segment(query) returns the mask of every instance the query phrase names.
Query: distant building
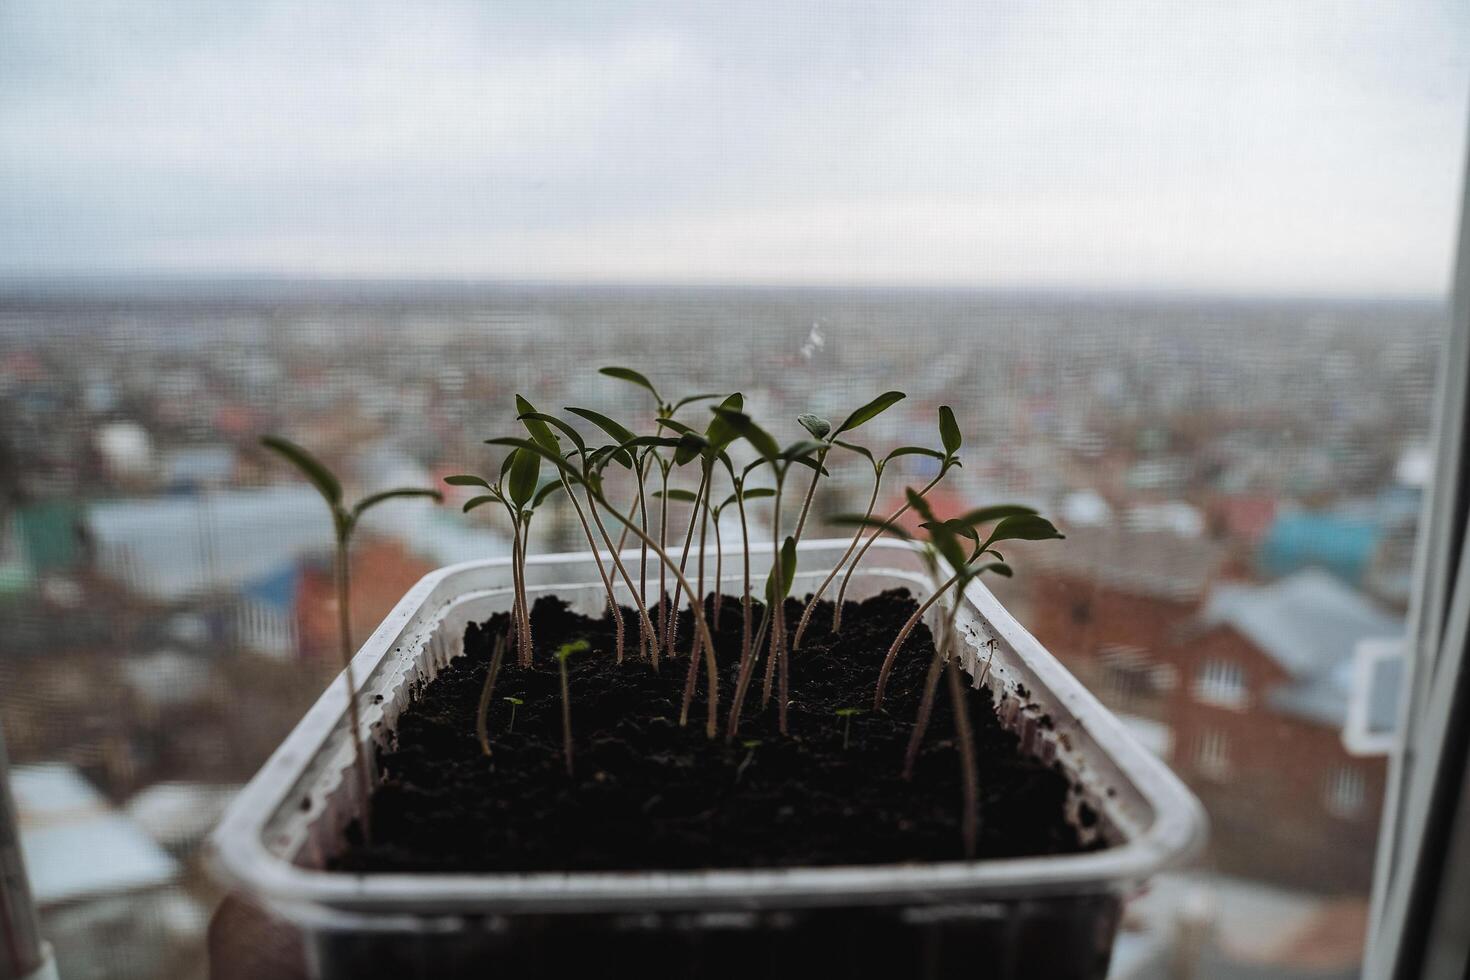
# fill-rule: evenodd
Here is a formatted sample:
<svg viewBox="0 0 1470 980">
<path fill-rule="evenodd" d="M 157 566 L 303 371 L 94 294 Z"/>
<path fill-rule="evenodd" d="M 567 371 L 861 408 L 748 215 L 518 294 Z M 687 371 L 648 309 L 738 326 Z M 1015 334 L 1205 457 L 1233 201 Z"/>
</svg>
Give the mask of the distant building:
<svg viewBox="0 0 1470 980">
<path fill-rule="evenodd" d="M 1404 624 L 1331 575 L 1312 568 L 1264 587 L 1218 582 L 1225 549 L 1203 540 L 1083 528 L 1063 548 L 1028 551 L 1030 627 L 1040 640 L 1197 790 L 1212 815 L 1212 858 L 1221 870 L 1323 891 L 1367 891 L 1386 771 L 1384 759 L 1352 756 L 1343 745 L 1354 649 L 1361 640 L 1401 635 Z"/>
</svg>

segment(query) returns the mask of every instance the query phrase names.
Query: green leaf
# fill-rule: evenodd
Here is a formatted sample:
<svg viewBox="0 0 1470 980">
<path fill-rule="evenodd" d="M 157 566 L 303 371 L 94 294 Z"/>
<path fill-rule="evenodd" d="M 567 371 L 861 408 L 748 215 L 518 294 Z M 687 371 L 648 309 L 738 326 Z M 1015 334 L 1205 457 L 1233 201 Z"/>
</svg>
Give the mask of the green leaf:
<svg viewBox="0 0 1470 980">
<path fill-rule="evenodd" d="M 513 503 L 518 507 L 525 507 L 534 496 L 537 490 L 541 461 L 541 457 L 531 452 L 517 451 L 510 469 L 507 485 L 507 491 Z"/>
<path fill-rule="evenodd" d="M 493 502 L 502 502 L 502 498 L 497 494 L 475 496 L 463 505 L 462 512 L 467 513 L 485 504 Z"/>
<path fill-rule="evenodd" d="M 816 440 L 824 440 L 831 431 L 831 422 L 812 413 L 805 413 L 797 416 L 797 420 Z"/>
<path fill-rule="evenodd" d="M 966 538 L 975 544 L 979 545 L 979 536 L 974 528 L 956 519 L 950 519 L 945 521 L 925 522 L 920 526 L 933 531 L 937 529 L 944 533 Z"/>
<path fill-rule="evenodd" d="M 582 475 L 558 453 L 552 452 L 532 440 L 507 437 L 485 440 L 485 444 L 505 446 L 531 452 L 550 462 L 570 479 L 580 481 Z"/>
<path fill-rule="evenodd" d="M 678 420 L 668 417 L 660 417 L 656 419 L 658 424 L 681 434 L 699 434 L 694 428 Z"/>
<path fill-rule="evenodd" d="M 720 397 L 720 393 L 703 393 L 685 397 L 673 404 L 670 409 L 671 414 L 676 412 L 686 405 L 696 402 Z"/>
<path fill-rule="evenodd" d="M 772 436 L 759 426 L 744 412 L 727 409 L 720 406 L 714 406 L 710 410 L 725 420 L 739 435 L 747 440 L 764 459 L 774 461 L 781 457 L 780 447 Z"/>
<path fill-rule="evenodd" d="M 576 654 L 585 653 L 591 649 L 590 643 L 585 638 L 563 644 L 554 654 L 555 659 L 564 664 L 568 658 Z"/>
<path fill-rule="evenodd" d="M 455 486 L 474 486 L 481 487 L 485 489 L 491 489 L 490 484 L 481 477 L 473 475 L 463 474 L 465 475 L 454 475 L 444 478 L 444 483 Z"/>
<path fill-rule="evenodd" d="M 905 446 L 892 451 L 884 457 L 884 462 L 900 457 L 910 455 L 920 455 L 942 461 L 946 456 L 941 452 L 923 447 L 911 446 Z"/>
<path fill-rule="evenodd" d="M 853 412 L 848 417 L 837 430 L 837 434 L 852 430 L 869 421 L 906 397 L 904 393 L 897 391 L 887 391 Z"/>
<path fill-rule="evenodd" d="M 977 574 L 989 571 L 1006 578 L 1013 577 L 1013 570 L 1008 564 L 1001 562 L 995 562 L 979 567 L 976 571 Z"/>
<path fill-rule="evenodd" d="M 891 524 L 882 519 L 872 517 L 868 515 L 850 514 L 840 514 L 827 519 L 827 523 L 837 526 L 869 527 L 874 528 L 904 540 L 912 540 L 912 535 L 896 524 Z"/>
<path fill-rule="evenodd" d="M 636 439 L 636 434 L 607 416 L 591 410 L 573 407 L 565 407 L 566 411 L 579 416 L 591 422 L 613 438 L 616 443 L 620 444 Z"/>
<path fill-rule="evenodd" d="M 867 459 L 870 464 L 876 467 L 877 463 L 871 451 L 864 447 L 844 441 L 834 439 L 833 443 L 842 448 L 860 455 Z"/>
<path fill-rule="evenodd" d="M 545 501 L 550 496 L 563 487 L 562 482 L 558 479 L 550 479 L 543 482 L 536 492 L 532 500 L 532 509 L 539 508 Z"/>
<path fill-rule="evenodd" d="M 665 498 L 669 500 L 674 501 L 691 504 L 695 503 L 697 499 L 697 494 L 686 489 L 676 489 L 670 489 L 667 493 L 660 491 L 656 491 L 651 495 L 655 498 Z"/>
<path fill-rule="evenodd" d="M 937 521 L 936 517 L 928 502 L 920 495 L 911 488 L 905 487 L 905 494 L 908 505 L 917 512 L 927 521 Z"/>
<path fill-rule="evenodd" d="M 941 406 L 939 410 L 939 426 L 942 442 L 947 456 L 953 456 L 962 446 L 962 437 L 953 412 L 949 406 Z"/>
<path fill-rule="evenodd" d="M 779 570 L 782 580 L 779 598 L 783 600 L 790 594 L 797 566 L 796 543 L 794 537 L 788 536 L 782 546 L 779 563 L 774 563 L 766 581 L 765 595 L 768 605 L 775 603 L 776 577 Z"/>
<path fill-rule="evenodd" d="M 538 444 L 551 451 L 561 453 L 560 443 L 547 426 L 554 427 L 568 437 L 579 453 L 586 453 L 586 442 L 579 432 L 563 420 L 553 415 L 536 411 L 529 411 L 518 417 L 526 426 L 532 437 Z M 537 428 L 544 431 L 547 438 L 537 438 L 535 432 Z"/>
<path fill-rule="evenodd" d="M 720 451 L 741 435 L 724 419 L 717 413 L 711 420 L 705 432 L 705 438 L 716 453 Z M 732 411 L 743 411 L 743 395 L 738 392 L 728 396 L 721 402 L 719 407 Z"/>
<path fill-rule="evenodd" d="M 920 525 L 929 531 L 931 544 L 957 573 L 963 574 L 967 564 L 967 556 L 947 522 L 928 521 Z"/>
<path fill-rule="evenodd" d="M 759 487 L 741 491 L 741 500 L 747 500 L 767 498 L 776 496 L 773 488 L 763 487 Z"/>
<path fill-rule="evenodd" d="M 328 468 L 304 448 L 282 437 L 271 435 L 261 437 L 260 443 L 285 459 L 298 469 L 315 487 L 334 509 L 340 506 L 342 497 L 341 484 Z"/>
<path fill-rule="evenodd" d="M 973 509 L 955 520 L 970 526 L 982 524 L 1014 516 L 1032 515 L 1036 514 L 1035 509 L 1019 505 L 994 505 Z"/>
<path fill-rule="evenodd" d="M 845 718 L 857 716 L 864 713 L 864 709 L 856 707 L 843 707 L 835 710 L 834 714 L 838 717 Z"/>
<path fill-rule="evenodd" d="M 1005 518 L 994 528 L 985 543 L 986 548 L 993 543 L 1009 540 L 1037 540 L 1062 539 L 1066 537 L 1060 533 L 1051 522 L 1035 514 L 1023 514 Z"/>
<path fill-rule="evenodd" d="M 704 454 L 709 447 L 708 442 L 701 436 L 696 433 L 690 432 L 680 436 L 674 455 L 674 464 L 681 466 L 685 465 Z"/>
<path fill-rule="evenodd" d="M 642 374 L 632 369 L 614 366 L 599 368 L 599 373 L 604 375 L 635 384 L 649 391 L 660 405 L 664 404 L 663 400 L 651 382 Z"/>
<path fill-rule="evenodd" d="M 819 471 L 823 476 L 830 476 L 829 470 L 824 466 L 819 466 L 815 459 L 809 455 L 803 455 L 790 458 L 788 462 L 802 465 L 808 468 Z"/>
<path fill-rule="evenodd" d="M 805 456 L 810 456 L 824 452 L 828 448 L 827 444 L 812 440 L 799 440 L 787 446 L 780 454 L 783 459 L 792 460 Z"/>
<path fill-rule="evenodd" d="M 538 412 L 534 405 L 517 393 L 515 399 L 518 416 L 533 439 L 551 451 L 560 451 L 560 446 L 556 437 L 546 425 L 550 417 Z"/>
<path fill-rule="evenodd" d="M 443 498 L 439 490 L 415 488 L 397 488 L 369 495 L 357 502 L 352 511 L 354 519 L 372 507 L 388 499 L 417 497 L 430 498 L 437 502 L 442 502 Z"/>
</svg>

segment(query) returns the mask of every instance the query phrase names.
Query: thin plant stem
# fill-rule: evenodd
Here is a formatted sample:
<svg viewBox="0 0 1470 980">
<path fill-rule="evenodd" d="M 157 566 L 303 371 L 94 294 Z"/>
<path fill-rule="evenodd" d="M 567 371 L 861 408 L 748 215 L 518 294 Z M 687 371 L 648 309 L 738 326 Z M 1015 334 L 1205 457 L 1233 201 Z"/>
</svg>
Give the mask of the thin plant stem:
<svg viewBox="0 0 1470 980">
<path fill-rule="evenodd" d="M 659 538 L 660 570 L 659 625 L 660 637 L 653 654 L 654 667 L 657 667 L 659 655 L 658 645 L 668 646 L 671 627 L 667 582 L 668 560 L 666 556 L 668 521 L 668 468 L 661 465 L 662 480 L 660 499 L 660 521 Z"/>
<path fill-rule="evenodd" d="M 715 525 L 715 534 L 714 539 L 716 554 L 714 592 L 712 607 L 712 630 L 718 632 L 723 595 L 722 584 L 722 545 L 719 524 L 719 514 L 716 514 L 714 519 Z"/>
<path fill-rule="evenodd" d="M 621 616 L 617 606 L 613 585 L 602 560 L 585 515 L 564 473 L 560 476 L 564 489 L 576 513 L 596 564 L 606 593 L 608 607 L 616 623 L 616 634 L 617 658 L 620 663 L 622 659 L 624 639 Z"/>
<path fill-rule="evenodd" d="M 959 607 L 959 597 L 955 599 L 954 606 L 943 630 L 927 675 L 918 713 L 907 747 L 902 775 L 905 780 L 911 779 L 921 745 L 931 719 L 939 681 L 950 642 L 954 632 L 954 626 Z"/>
<path fill-rule="evenodd" d="M 840 632 L 840 623 L 846 591 L 851 578 L 868 550 L 883 532 L 883 528 L 874 528 L 852 561 L 844 575 L 835 603 L 832 632 Z M 943 478 L 947 471 L 942 465 L 940 473 L 916 495 L 922 499 Z M 891 524 L 908 511 L 912 505 L 906 501 L 884 523 Z"/>
<path fill-rule="evenodd" d="M 477 707 L 476 720 L 476 734 L 484 756 L 492 756 L 488 735 L 488 710 L 492 699 L 494 687 L 501 665 L 506 645 L 506 639 L 503 633 L 495 638 L 491 661 Z"/>
<path fill-rule="evenodd" d="M 947 661 L 946 671 L 953 710 L 961 764 L 963 795 L 962 826 L 962 841 L 965 859 L 973 859 L 976 854 L 979 825 L 978 796 L 978 769 L 965 689 L 961 679 L 958 651 L 954 651 Z"/>
<path fill-rule="evenodd" d="M 830 585 L 856 548 L 862 535 L 865 526 L 859 526 L 847 548 L 818 588 L 804 609 L 791 643 L 792 650 L 798 650 L 814 610 Z M 881 482 L 882 473 L 881 469 L 876 471 L 873 489 L 864 517 L 865 521 L 869 518 L 875 505 Z M 834 621 L 838 612 L 834 608 Z"/>
<path fill-rule="evenodd" d="M 706 505 L 700 512 L 700 530 L 697 590 L 699 597 L 698 601 L 703 607 L 705 592 L 705 554 L 709 509 Z M 697 676 L 698 650 L 691 650 L 690 661 L 686 676 L 685 688 L 681 705 L 680 722 L 681 726 L 687 723 L 687 716 L 696 686 Z M 706 462 L 703 481 L 705 497 L 709 497 L 711 465 Z"/>
<path fill-rule="evenodd" d="M 569 777 L 574 776 L 572 731 L 568 672 L 566 656 L 558 656 L 560 685 L 562 704 L 562 723 L 564 756 L 566 772 Z"/>
<path fill-rule="evenodd" d="M 799 543 L 814 496 L 817 484 L 822 474 L 821 470 L 830 447 L 824 447 L 817 456 L 816 467 L 801 509 L 793 536 L 794 540 Z"/>
<path fill-rule="evenodd" d="M 731 741 L 738 729 L 743 701 L 753 672 L 754 662 L 751 631 L 752 608 L 748 527 L 743 504 L 742 488 L 737 489 L 736 501 L 739 512 L 742 538 L 743 562 L 742 623 L 741 659 L 737 679 L 737 683 L 727 724 L 726 741 Z"/>
<path fill-rule="evenodd" d="M 690 599 L 697 632 L 695 654 L 702 649 L 704 653 L 709 693 L 706 729 L 707 737 L 714 738 L 717 731 L 717 718 L 719 685 L 718 668 L 714 654 L 714 645 L 701 604 L 695 599 L 693 588 L 683 574 L 673 565 L 666 552 L 655 544 L 645 532 L 627 521 L 632 532 L 646 542 L 674 574 L 678 585 Z M 618 520 L 626 520 L 616 511 L 611 511 Z"/>
<path fill-rule="evenodd" d="M 756 640 L 756 647 L 758 651 L 769 626 L 771 635 L 770 645 L 767 655 L 762 695 L 762 707 L 767 706 L 772 695 L 776 655 L 775 627 L 777 611 L 782 603 L 775 600 L 774 592 L 769 599 Z M 776 492 L 773 498 L 773 561 L 778 568 L 781 560 L 780 515 L 780 503 L 783 481 L 779 474 L 777 478 Z"/>
<path fill-rule="evenodd" d="M 613 550 L 611 556 L 616 569 L 633 595 L 639 612 L 641 628 L 651 631 L 652 626 L 649 622 L 641 593 L 637 592 L 632 579 L 616 550 Z M 601 535 L 611 550 L 611 539 L 602 521 L 589 488 L 584 483 L 588 496 L 588 506 Z M 631 517 L 624 517 L 620 512 L 611 511 L 628 526 L 634 526 Z M 614 605 L 614 613 L 618 622 L 619 632 L 621 632 L 622 616 L 621 609 Z M 622 662 L 623 645 L 618 643 L 617 662 Z"/>
<path fill-rule="evenodd" d="M 708 468 L 706 468 L 700 482 L 693 505 L 679 564 L 679 573 L 684 573 L 687 569 L 687 564 L 693 540 L 693 534 L 701 504 L 706 494 L 708 481 Z M 673 607 L 673 621 L 668 639 L 667 654 L 671 659 L 676 655 L 677 629 L 680 604 L 676 597 Z"/>
<path fill-rule="evenodd" d="M 648 530 L 648 517 L 644 482 L 647 457 L 646 455 L 640 463 L 638 481 L 638 500 L 641 526 L 646 534 Z M 646 543 L 640 541 L 640 595 L 646 611 L 647 607 L 648 571 L 648 549 Z M 657 669 L 658 661 L 657 651 L 658 637 L 650 631 L 647 636 L 646 641 L 651 648 L 651 658 L 654 668 Z M 644 641 L 640 641 L 640 655 L 649 656 L 649 652 L 644 648 Z M 645 614 L 644 621 L 648 622 Z"/>
<path fill-rule="evenodd" d="M 354 762 L 360 793 L 360 821 L 365 842 L 371 843 L 371 824 L 370 807 L 372 783 L 366 749 L 362 733 L 361 719 L 352 665 L 353 645 L 351 631 L 349 599 L 350 593 L 348 551 L 348 542 L 344 533 L 338 532 L 335 562 L 338 617 L 339 650 L 343 665 L 343 679 L 346 690 L 350 730 L 349 734 L 354 750 Z"/>
<path fill-rule="evenodd" d="M 875 690 L 873 711 L 880 710 L 887 683 L 900 648 L 913 630 L 921 620 L 925 612 L 953 586 L 960 576 L 956 573 L 934 591 L 905 622 L 886 654 L 880 670 Z"/>
</svg>

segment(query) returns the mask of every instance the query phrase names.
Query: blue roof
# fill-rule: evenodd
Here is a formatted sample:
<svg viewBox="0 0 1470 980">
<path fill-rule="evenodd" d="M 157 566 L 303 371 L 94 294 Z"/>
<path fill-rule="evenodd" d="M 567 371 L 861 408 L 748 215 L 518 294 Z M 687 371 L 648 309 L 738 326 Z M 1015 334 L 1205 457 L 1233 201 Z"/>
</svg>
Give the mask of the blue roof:
<svg viewBox="0 0 1470 980">
<path fill-rule="evenodd" d="M 1307 512 L 1279 514 L 1262 541 L 1257 561 L 1261 571 L 1269 577 L 1280 577 L 1308 567 L 1323 567 L 1348 583 L 1360 582 L 1376 548 L 1380 531 L 1376 522 L 1359 517 Z"/>
</svg>

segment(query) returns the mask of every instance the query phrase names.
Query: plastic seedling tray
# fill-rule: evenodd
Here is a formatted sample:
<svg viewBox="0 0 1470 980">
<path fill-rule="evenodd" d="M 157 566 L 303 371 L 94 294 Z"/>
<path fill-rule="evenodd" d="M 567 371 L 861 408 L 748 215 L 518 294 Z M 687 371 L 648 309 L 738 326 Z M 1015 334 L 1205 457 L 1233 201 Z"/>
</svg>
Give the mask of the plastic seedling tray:
<svg viewBox="0 0 1470 980">
<path fill-rule="evenodd" d="M 520 980 L 595 971 L 597 976 L 1008 977 L 1104 977 L 1124 896 L 1151 875 L 1189 860 L 1203 844 L 1207 824 L 1194 796 L 977 583 L 967 589 L 959 620 L 966 642 L 961 661 L 972 676 L 980 652 L 993 659 L 988 677 L 1002 720 L 1020 735 L 1023 749 L 1064 767 L 1073 784 L 1068 816 L 1079 825 L 1084 803 L 1097 816 L 1086 830 L 1106 845 L 1086 853 L 1011 859 L 760 870 L 499 874 L 357 874 L 324 870 L 356 812 L 343 686 L 334 682 L 229 808 L 211 840 L 212 865 L 221 881 L 271 908 L 304 931 L 314 976 L 336 978 L 495 975 Z M 418 689 L 462 651 L 465 628 L 511 606 L 510 564 L 502 559 L 454 565 L 428 575 L 410 590 L 354 657 L 363 726 L 382 743 Z M 591 558 L 585 553 L 532 557 L 527 574 L 530 597 L 555 592 L 581 612 L 597 615 L 606 601 Z M 919 555 L 904 543 L 882 541 L 870 553 L 849 587 L 850 600 L 902 585 L 922 599 L 933 586 Z M 802 544 L 794 596 L 812 590 L 840 556 L 847 542 L 815 541 Z M 770 546 L 752 551 L 754 582 L 764 581 Z M 724 578 L 727 593 L 740 588 L 737 575 Z"/>
</svg>

